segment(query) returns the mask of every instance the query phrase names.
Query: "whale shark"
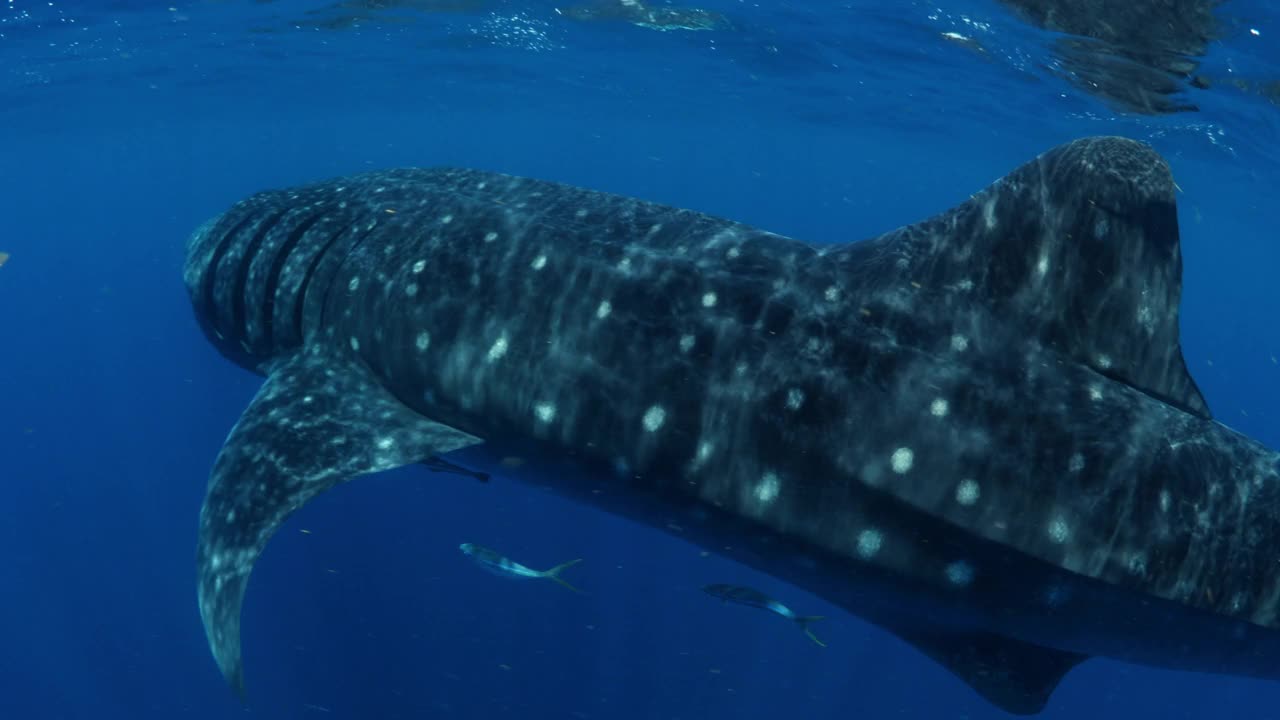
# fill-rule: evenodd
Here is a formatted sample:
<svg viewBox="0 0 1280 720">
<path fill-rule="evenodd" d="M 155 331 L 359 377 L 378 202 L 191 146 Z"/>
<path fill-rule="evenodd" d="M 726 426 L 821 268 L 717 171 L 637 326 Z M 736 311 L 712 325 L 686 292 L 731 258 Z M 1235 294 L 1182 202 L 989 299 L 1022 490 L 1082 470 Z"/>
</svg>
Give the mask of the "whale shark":
<svg viewBox="0 0 1280 720">
<path fill-rule="evenodd" d="M 1173 176 L 1156 151 L 1133 140 L 1098 136 L 1055 147 L 935 217 L 866 240 L 818 246 L 701 213 L 570 186 L 470 169 L 391 169 L 254 194 L 199 227 L 188 241 L 184 277 L 198 323 L 226 358 L 266 377 L 214 460 L 198 524 L 198 605 L 213 656 L 229 684 L 244 698 L 240 613 L 253 564 L 288 515 L 330 487 L 358 476 L 421 462 L 440 471 L 470 472 L 444 456 L 570 458 L 583 471 L 537 476 L 538 486 L 667 532 L 811 592 L 918 648 L 1005 712 L 1036 714 L 1069 670 L 1095 655 L 1161 668 L 1280 678 L 1280 454 L 1216 421 L 1186 367 L 1179 343 L 1181 260 Z M 521 469 L 494 464 L 495 477 L 522 479 Z"/>
</svg>

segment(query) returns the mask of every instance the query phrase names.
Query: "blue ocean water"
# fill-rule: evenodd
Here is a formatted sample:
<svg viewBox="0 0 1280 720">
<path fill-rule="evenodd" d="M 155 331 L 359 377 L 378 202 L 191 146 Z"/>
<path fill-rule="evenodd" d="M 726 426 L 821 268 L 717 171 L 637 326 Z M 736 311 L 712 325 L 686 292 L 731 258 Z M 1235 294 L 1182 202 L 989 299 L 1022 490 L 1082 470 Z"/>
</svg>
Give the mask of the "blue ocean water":
<svg viewBox="0 0 1280 720">
<path fill-rule="evenodd" d="M 201 336 L 180 278 L 184 239 L 200 223 L 251 192 L 380 167 L 458 165 L 550 179 L 700 210 L 820 243 L 863 239 L 944 210 L 1035 155 L 1074 137 L 1111 133 L 1151 142 L 1170 162 L 1176 177 L 1184 257 L 1183 346 L 1190 367 L 1220 421 L 1280 449 L 1279 245 L 1280 99 L 1264 90 L 1280 77 L 1280 14 L 1265 0 L 1230 1 L 1216 10 L 1223 29 L 1201 60 L 1211 88 L 1186 90 L 1200 110 L 1156 116 L 1127 110 L 1064 79 L 1051 49 L 1057 33 L 1028 25 L 1000 2 L 699 2 L 728 20 L 714 30 L 661 32 L 629 23 L 576 21 L 554 2 L 403 2 L 4 0 L 0 7 L 0 251 L 10 254 L 0 273 L 0 718 L 569 718 L 650 719 L 819 717 L 1006 718 L 946 671 L 896 638 L 796 588 L 720 559 L 680 540 L 564 501 L 501 477 L 486 485 L 413 467 L 358 480 L 324 495 L 291 517 L 257 565 L 243 615 L 249 703 L 241 706 L 210 658 L 195 601 L 195 525 L 212 458 L 261 380 L 223 360 Z M 1280 718 L 1280 683 L 1152 670 L 1097 658 L 1069 673 L 1043 718 Z M 590 592 L 577 596 L 549 583 L 517 585 L 482 574 L 456 551 L 463 540 L 489 545 L 537 568 L 583 556 L 572 581 Z M 824 615 L 821 649 L 777 617 L 712 601 L 697 589 L 709 581 L 756 586 L 805 614 Z"/>
</svg>

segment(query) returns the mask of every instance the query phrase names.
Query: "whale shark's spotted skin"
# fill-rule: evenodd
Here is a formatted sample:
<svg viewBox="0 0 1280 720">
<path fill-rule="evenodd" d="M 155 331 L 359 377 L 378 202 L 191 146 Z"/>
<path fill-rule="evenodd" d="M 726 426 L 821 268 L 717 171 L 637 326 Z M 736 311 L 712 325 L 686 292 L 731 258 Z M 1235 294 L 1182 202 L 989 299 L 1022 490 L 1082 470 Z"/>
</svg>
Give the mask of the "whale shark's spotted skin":
<svg viewBox="0 0 1280 720">
<path fill-rule="evenodd" d="M 229 437 L 213 468 L 198 536 L 199 601 L 213 654 L 230 683 L 243 692 L 238 618 L 249 570 L 288 513 L 337 482 L 474 445 L 536 448 L 548 457 L 578 457 L 592 472 L 566 473 L 559 492 L 665 528 L 821 595 L 914 644 L 1007 711 L 1038 712 L 1065 672 L 1091 654 L 1162 666 L 1265 676 L 1280 676 L 1280 575 L 1272 555 L 1280 535 L 1277 454 L 1213 421 L 1181 358 L 1177 318 L 1181 270 L 1172 178 L 1165 163 L 1145 145 L 1099 137 L 1053 149 L 947 213 L 867 241 L 822 248 L 702 214 L 551 183 L 470 170 L 393 169 L 253 196 L 198 229 L 189 244 L 186 279 L 198 318 L 220 351 L 269 378 Z"/>
</svg>

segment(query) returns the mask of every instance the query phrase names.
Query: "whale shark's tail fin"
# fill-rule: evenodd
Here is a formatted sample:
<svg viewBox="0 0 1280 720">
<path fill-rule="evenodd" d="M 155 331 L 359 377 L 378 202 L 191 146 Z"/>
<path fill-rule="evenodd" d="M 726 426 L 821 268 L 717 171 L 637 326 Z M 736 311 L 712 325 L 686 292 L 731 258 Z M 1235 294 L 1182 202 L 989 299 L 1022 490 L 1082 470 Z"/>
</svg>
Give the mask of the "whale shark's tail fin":
<svg viewBox="0 0 1280 720">
<path fill-rule="evenodd" d="M 825 619 L 825 616 L 798 616 L 793 619 L 802 629 L 806 636 L 819 646 L 824 647 L 828 646 L 814 634 L 810 628 L 809 624 L 816 621 Z"/>
<path fill-rule="evenodd" d="M 214 464 L 201 513 L 197 558 L 199 607 L 211 650 L 224 676 L 243 699 L 244 687 L 240 637 L 240 613 L 246 585 L 254 564 L 269 539 L 291 513 L 322 492 L 353 477 L 418 462 L 480 442 L 478 438 L 430 420 L 410 410 L 369 377 L 366 369 L 357 361 L 314 349 L 304 350 L 278 364 L 232 430 Z"/>
<path fill-rule="evenodd" d="M 581 593 L 582 591 L 564 580 L 559 576 L 562 571 L 566 569 L 582 562 L 580 558 L 563 563 L 543 572 L 542 576 L 549 579 L 574 592 Z"/>
</svg>

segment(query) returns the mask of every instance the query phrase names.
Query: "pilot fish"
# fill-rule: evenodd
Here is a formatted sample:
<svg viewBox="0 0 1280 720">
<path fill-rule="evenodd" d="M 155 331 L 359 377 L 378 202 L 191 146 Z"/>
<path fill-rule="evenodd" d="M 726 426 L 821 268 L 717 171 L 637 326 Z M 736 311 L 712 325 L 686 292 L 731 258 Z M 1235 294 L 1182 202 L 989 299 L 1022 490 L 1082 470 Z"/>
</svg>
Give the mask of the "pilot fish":
<svg viewBox="0 0 1280 720">
<path fill-rule="evenodd" d="M 752 588 L 748 587 L 725 584 L 712 584 L 702 587 L 703 591 L 726 602 L 732 602 L 770 611 L 796 623 L 801 627 L 805 634 L 819 646 L 826 647 L 824 643 L 815 636 L 808 626 L 811 622 L 823 619 L 823 616 L 799 616 L 783 604 Z"/>
<path fill-rule="evenodd" d="M 463 543 L 458 547 L 464 554 L 470 557 L 483 568 L 499 576 L 518 579 L 531 579 L 542 578 L 549 579 L 575 592 L 582 592 L 558 576 L 564 570 L 581 562 L 581 559 L 570 560 L 545 571 L 534 570 L 510 559 L 491 549 L 471 543 Z"/>
</svg>

